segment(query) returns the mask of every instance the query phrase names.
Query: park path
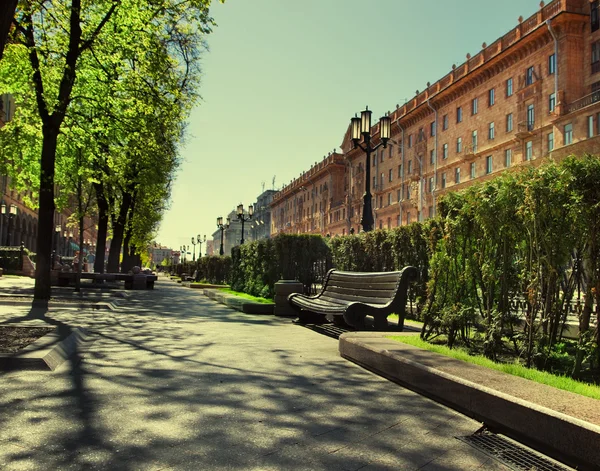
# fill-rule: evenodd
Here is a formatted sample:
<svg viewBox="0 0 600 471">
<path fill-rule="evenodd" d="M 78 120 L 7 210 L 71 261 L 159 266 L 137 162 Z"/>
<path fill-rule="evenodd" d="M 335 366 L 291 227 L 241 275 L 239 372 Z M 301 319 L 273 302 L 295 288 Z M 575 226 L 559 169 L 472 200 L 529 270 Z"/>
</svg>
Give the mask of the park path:
<svg viewBox="0 0 600 471">
<path fill-rule="evenodd" d="M 454 437 L 468 435 L 480 428 L 478 423 L 373 374 L 339 357 L 337 341 L 291 323 L 289 319 L 247 315 L 215 303 L 194 290 L 186 289 L 169 281 L 160 281 L 154 291 L 137 292 L 116 311 L 48 311 L 47 316 L 53 321 L 91 329 L 93 342 L 54 372 L 0 372 L 0 470 L 108 469 L 113 470 L 421 470 L 505 470 L 503 466 Z M 28 313 L 25 307 L 5 306 L 0 308 L 0 322 L 8 322 Z"/>
</svg>

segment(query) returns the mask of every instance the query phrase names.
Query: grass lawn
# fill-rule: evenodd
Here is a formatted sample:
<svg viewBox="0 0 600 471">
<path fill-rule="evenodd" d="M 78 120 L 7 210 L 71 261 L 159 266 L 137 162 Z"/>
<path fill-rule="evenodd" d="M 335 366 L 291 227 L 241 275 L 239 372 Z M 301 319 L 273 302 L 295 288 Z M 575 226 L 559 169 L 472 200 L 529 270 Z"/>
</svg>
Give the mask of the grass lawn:
<svg viewBox="0 0 600 471">
<path fill-rule="evenodd" d="M 585 396 L 600 400 L 600 387 L 593 385 L 580 382 L 565 376 L 559 376 L 546 372 L 528 368 L 518 364 L 508 363 L 496 363 L 489 359 L 478 355 L 471 355 L 465 350 L 458 348 L 451 349 L 445 346 L 433 344 L 422 340 L 417 336 L 389 336 L 390 339 L 411 345 L 464 361 L 525 378 L 537 382 Z"/>
<path fill-rule="evenodd" d="M 225 293 L 235 295 L 249 300 L 254 302 L 266 304 L 272 304 L 273 300 L 260 297 L 257 297 L 241 292 L 234 291 L 228 288 L 219 288 L 219 290 Z"/>
</svg>

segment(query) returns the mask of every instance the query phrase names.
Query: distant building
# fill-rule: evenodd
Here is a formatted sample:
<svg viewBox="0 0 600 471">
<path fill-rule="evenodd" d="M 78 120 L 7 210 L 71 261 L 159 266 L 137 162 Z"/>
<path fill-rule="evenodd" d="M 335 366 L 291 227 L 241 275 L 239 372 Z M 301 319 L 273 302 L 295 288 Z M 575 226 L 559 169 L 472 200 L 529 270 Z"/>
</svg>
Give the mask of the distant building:
<svg viewBox="0 0 600 471">
<path fill-rule="evenodd" d="M 272 201 L 274 195 L 278 192 L 275 190 L 267 190 L 257 197 L 257 200 L 253 207 L 254 211 L 253 217 L 251 221 L 247 223 L 249 226 L 249 233 L 252 240 L 256 240 L 269 238 L 271 234 L 271 211 L 270 204 Z"/>
<path fill-rule="evenodd" d="M 153 246 L 150 250 L 152 263 L 156 265 L 160 265 L 165 259 L 170 263 L 173 257 L 173 251 L 171 248 L 160 245 Z"/>
</svg>

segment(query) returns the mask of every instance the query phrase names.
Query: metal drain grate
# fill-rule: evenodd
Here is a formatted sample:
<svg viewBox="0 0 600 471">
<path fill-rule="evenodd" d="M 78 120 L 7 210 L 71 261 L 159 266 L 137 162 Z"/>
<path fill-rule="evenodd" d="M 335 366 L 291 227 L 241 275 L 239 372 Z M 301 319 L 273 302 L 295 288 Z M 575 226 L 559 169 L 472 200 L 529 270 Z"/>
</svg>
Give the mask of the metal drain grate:
<svg viewBox="0 0 600 471">
<path fill-rule="evenodd" d="M 472 435 L 457 438 L 490 456 L 497 459 L 510 468 L 517 471 L 572 471 L 573 469 L 557 462 L 503 436 L 491 432 L 485 429 L 480 429 Z"/>
<path fill-rule="evenodd" d="M 341 334 L 349 331 L 349 330 L 342 328 L 336 326 L 332 324 L 302 324 L 303 326 L 321 334 L 338 339 Z"/>
</svg>

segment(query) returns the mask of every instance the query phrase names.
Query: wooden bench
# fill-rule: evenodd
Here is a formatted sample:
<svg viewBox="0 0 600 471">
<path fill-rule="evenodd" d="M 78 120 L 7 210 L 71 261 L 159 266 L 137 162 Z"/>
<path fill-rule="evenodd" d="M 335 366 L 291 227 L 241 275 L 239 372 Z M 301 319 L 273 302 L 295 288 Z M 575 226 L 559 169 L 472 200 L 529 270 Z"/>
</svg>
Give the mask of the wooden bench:
<svg viewBox="0 0 600 471">
<path fill-rule="evenodd" d="M 134 277 L 144 277 L 144 285 L 145 289 L 153 289 L 157 277 L 156 275 L 140 274 L 137 275 L 121 273 L 97 273 L 81 272 L 81 279 L 90 279 L 96 281 L 125 281 L 125 289 L 135 289 L 134 282 Z M 74 283 L 76 279 L 77 273 L 73 272 L 58 272 L 58 286 L 67 286 L 71 283 Z"/>
<path fill-rule="evenodd" d="M 403 330 L 409 284 L 418 278 L 418 270 L 412 266 L 408 266 L 400 271 L 390 272 L 349 272 L 332 269 L 327 273 L 321 292 L 315 296 L 308 296 L 297 293 L 289 295 L 288 300 L 299 313 L 299 322 L 305 322 L 311 320 L 323 321 L 324 317 L 338 325 L 345 323 L 357 329 L 365 329 L 365 316 L 372 316 L 374 320 L 374 328 L 383 329 L 388 326 L 387 317 L 394 312 L 399 316 L 398 325 L 399 329 Z"/>
</svg>

